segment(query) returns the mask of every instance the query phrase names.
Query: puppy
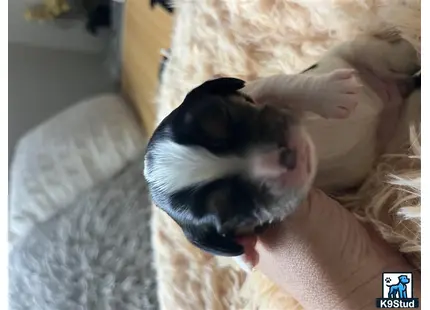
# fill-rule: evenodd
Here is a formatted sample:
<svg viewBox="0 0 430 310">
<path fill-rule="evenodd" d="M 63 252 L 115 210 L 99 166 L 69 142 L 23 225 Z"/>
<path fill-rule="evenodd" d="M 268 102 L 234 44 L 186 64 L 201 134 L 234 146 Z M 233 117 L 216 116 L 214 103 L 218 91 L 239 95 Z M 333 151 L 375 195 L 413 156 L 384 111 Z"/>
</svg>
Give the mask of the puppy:
<svg viewBox="0 0 430 310">
<path fill-rule="evenodd" d="M 338 45 L 331 50 L 316 64 L 298 75 L 278 75 L 248 83 L 234 78 L 219 78 L 205 82 L 188 93 L 181 105 L 169 114 L 157 127 L 147 146 L 144 173 L 153 201 L 179 225 L 190 242 L 201 249 L 219 256 L 245 256 L 246 266 L 255 264 L 255 258 L 241 240 L 241 236 L 256 235 L 269 224 L 283 219 L 293 212 L 305 197 L 313 184 L 329 192 L 342 190 L 359 184 L 371 169 L 375 158 L 384 149 L 380 145 L 395 127 L 396 116 L 404 97 L 413 89 L 412 75 L 419 69 L 414 49 L 405 40 L 371 36 Z M 391 126 L 381 126 L 380 120 L 384 112 L 389 111 Z"/>
</svg>

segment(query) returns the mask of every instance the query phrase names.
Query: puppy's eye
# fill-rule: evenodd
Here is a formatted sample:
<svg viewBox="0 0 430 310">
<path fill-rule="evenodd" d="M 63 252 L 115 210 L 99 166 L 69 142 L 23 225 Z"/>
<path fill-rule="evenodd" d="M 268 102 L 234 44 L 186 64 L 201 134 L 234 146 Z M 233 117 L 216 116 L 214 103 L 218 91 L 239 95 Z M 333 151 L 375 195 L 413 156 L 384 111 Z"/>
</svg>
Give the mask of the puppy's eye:
<svg viewBox="0 0 430 310">
<path fill-rule="evenodd" d="M 222 122 L 226 123 L 230 121 L 230 115 L 228 109 L 225 105 L 221 105 L 219 106 L 218 106 L 211 111 L 211 115 L 214 119 L 218 119 L 221 123 Z"/>
<path fill-rule="evenodd" d="M 220 141 L 216 143 L 220 143 L 224 140 L 227 139 L 229 131 L 229 125 L 231 120 L 227 108 L 223 106 L 218 106 L 214 108 L 207 110 L 201 122 L 201 126 L 203 131 L 205 135 L 209 141 Z"/>
</svg>

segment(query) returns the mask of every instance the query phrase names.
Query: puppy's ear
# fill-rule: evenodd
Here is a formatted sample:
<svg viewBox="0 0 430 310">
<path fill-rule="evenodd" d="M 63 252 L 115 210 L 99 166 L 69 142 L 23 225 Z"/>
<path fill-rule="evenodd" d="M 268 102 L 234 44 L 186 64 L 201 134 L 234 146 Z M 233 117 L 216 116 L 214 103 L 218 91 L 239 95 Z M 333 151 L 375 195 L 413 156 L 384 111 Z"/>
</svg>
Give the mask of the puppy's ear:
<svg viewBox="0 0 430 310">
<path fill-rule="evenodd" d="M 191 98 L 195 96 L 207 95 L 210 94 L 219 95 L 223 96 L 232 94 L 245 86 L 245 81 L 241 80 L 241 79 L 225 77 L 213 79 L 205 82 L 191 91 L 187 97 Z"/>
<path fill-rule="evenodd" d="M 176 114 L 176 124 L 177 132 L 183 131 L 188 133 L 199 129 L 193 128 L 195 124 L 199 125 L 203 122 L 210 130 L 214 128 L 210 126 L 215 125 L 215 131 L 211 133 L 219 134 L 221 130 L 225 130 L 225 123 L 227 119 L 221 109 L 213 111 L 208 111 L 206 104 L 216 102 L 216 100 L 222 100 L 221 97 L 227 97 L 236 93 L 237 91 L 245 86 L 245 82 L 239 79 L 222 77 L 217 79 L 209 80 L 205 82 L 188 93 Z M 204 117 L 204 114 L 208 114 L 215 113 L 210 117 Z"/>
<path fill-rule="evenodd" d="M 192 244 L 201 249 L 209 253 L 214 255 L 225 256 L 238 256 L 243 254 L 244 250 L 243 246 L 236 242 L 232 236 L 224 236 L 218 233 L 215 229 L 205 230 L 197 230 L 189 227 L 183 231 L 186 237 Z"/>
</svg>

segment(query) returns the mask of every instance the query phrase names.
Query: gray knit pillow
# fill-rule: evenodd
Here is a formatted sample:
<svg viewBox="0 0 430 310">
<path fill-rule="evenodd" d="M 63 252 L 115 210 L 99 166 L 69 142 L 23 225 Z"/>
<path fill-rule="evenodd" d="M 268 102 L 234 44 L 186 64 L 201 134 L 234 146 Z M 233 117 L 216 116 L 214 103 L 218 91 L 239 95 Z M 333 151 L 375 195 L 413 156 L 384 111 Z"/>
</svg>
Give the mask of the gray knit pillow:
<svg viewBox="0 0 430 310">
<path fill-rule="evenodd" d="M 111 180 L 85 194 L 71 205 L 63 209 L 48 221 L 38 224 L 29 235 L 19 242 L 10 254 L 10 309 L 76 310 L 80 309 L 99 310 L 148 310 L 157 309 L 155 273 L 152 266 L 152 252 L 150 238 L 150 225 L 151 207 L 143 177 L 141 158 L 130 164 Z"/>
</svg>

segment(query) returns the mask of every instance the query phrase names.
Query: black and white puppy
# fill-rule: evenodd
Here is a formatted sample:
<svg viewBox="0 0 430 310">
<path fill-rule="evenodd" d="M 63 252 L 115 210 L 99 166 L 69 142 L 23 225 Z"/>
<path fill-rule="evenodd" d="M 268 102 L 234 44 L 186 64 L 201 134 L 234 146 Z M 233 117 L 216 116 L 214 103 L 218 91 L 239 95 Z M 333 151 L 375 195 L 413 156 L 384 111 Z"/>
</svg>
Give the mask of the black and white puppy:
<svg viewBox="0 0 430 310">
<path fill-rule="evenodd" d="M 329 52 L 319 63 L 311 67 L 305 74 L 274 76 L 249 83 L 233 78 L 219 78 L 205 82 L 188 93 L 181 105 L 169 114 L 159 125 L 150 139 L 145 157 L 144 175 L 148 183 L 153 201 L 179 225 L 190 242 L 207 252 L 223 256 L 241 256 L 245 249 L 237 240 L 240 236 L 256 233 L 270 223 L 281 220 L 293 212 L 307 194 L 315 179 L 319 162 L 318 174 L 335 178 L 335 182 L 319 182 L 319 186 L 334 190 L 355 185 L 364 178 L 370 169 L 377 152 L 379 117 L 386 106 L 396 106 L 410 90 L 411 75 L 418 70 L 415 50 L 404 40 L 366 37 L 342 44 Z M 305 117 L 305 112 L 312 112 L 324 117 Z M 354 136 L 345 133 L 345 128 L 350 129 Z M 360 169 L 347 169 L 358 164 Z M 329 136 L 330 140 L 323 140 L 322 135 Z"/>
</svg>

